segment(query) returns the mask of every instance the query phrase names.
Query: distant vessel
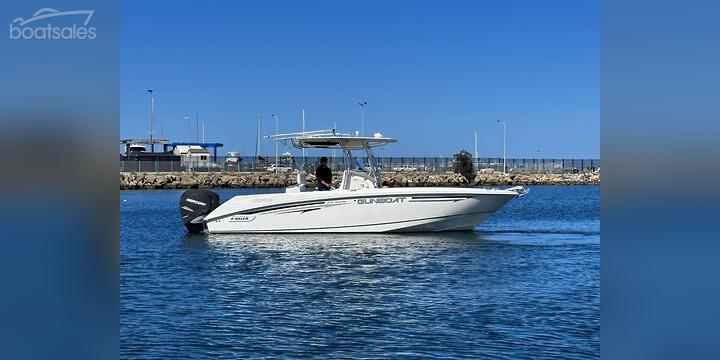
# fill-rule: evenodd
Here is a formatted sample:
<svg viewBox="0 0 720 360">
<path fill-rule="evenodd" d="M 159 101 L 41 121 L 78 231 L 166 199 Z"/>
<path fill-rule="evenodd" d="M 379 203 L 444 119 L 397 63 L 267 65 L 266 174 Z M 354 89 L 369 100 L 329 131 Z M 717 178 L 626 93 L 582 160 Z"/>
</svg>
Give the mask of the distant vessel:
<svg viewBox="0 0 720 360">
<path fill-rule="evenodd" d="M 507 189 L 447 188 L 414 187 L 400 188 L 382 188 L 379 169 L 373 155 L 372 148 L 396 142 L 396 139 L 384 137 L 379 133 L 372 137 L 336 133 L 333 129 L 271 136 L 275 141 L 290 140 L 296 148 L 342 149 L 344 156 L 344 169 L 341 181 L 338 186 L 330 191 L 316 191 L 307 187 L 304 172 L 297 173 L 298 185 L 286 189 L 286 193 L 235 196 L 221 205 L 217 193 L 206 190 L 188 190 L 181 197 L 180 210 L 183 223 L 190 232 L 225 233 L 370 233 L 393 232 L 430 232 L 473 229 L 512 199 L 526 194 L 527 190 L 520 186 Z M 367 171 L 352 155 L 352 150 L 365 150 L 369 164 Z"/>
</svg>

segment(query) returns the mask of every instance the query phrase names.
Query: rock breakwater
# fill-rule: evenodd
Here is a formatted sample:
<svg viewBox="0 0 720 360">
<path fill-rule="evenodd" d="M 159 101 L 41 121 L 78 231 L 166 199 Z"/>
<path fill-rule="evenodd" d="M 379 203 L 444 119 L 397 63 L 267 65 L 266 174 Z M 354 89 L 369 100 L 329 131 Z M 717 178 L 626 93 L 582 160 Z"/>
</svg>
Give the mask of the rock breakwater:
<svg viewBox="0 0 720 360">
<path fill-rule="evenodd" d="M 286 187 L 296 185 L 296 175 L 292 173 L 275 175 L 270 173 L 157 173 L 132 172 L 120 172 L 120 189 L 179 189 L 202 188 L 269 188 Z M 510 174 L 498 173 L 478 174 L 473 182 L 469 182 L 462 176 L 458 174 L 398 173 L 383 173 L 383 186 L 394 187 L 424 187 L 522 185 L 587 185 L 600 183 L 600 174 L 593 172 L 550 174 L 543 173 L 533 174 Z M 307 186 L 313 187 L 315 179 L 313 175 L 307 175 Z M 334 173 L 333 183 L 340 181 L 340 173 Z"/>
</svg>

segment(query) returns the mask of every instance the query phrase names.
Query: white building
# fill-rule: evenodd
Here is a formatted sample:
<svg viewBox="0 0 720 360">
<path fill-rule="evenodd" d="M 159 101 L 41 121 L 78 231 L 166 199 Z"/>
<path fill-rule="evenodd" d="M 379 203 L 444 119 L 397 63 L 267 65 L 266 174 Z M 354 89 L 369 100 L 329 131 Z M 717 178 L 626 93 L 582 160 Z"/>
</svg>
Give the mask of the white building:
<svg viewBox="0 0 720 360">
<path fill-rule="evenodd" d="M 174 147 L 173 152 L 176 155 L 180 155 L 182 165 L 185 169 L 204 168 L 208 168 L 210 165 L 210 154 L 208 150 L 200 146 L 194 145 L 179 145 Z"/>
</svg>

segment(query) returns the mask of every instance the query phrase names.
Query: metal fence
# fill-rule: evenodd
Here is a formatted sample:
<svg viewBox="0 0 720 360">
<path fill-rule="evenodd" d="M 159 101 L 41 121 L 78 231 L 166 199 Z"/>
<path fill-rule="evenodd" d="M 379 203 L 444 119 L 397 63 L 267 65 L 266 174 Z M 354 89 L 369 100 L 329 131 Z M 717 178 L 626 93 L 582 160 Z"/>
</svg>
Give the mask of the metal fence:
<svg viewBox="0 0 720 360">
<path fill-rule="evenodd" d="M 219 157 L 215 160 L 203 161 L 120 161 L 120 171 L 125 172 L 269 172 L 269 165 L 276 163 L 275 158 L 271 156 L 258 159 L 251 157 L 234 158 L 224 157 Z M 531 172 L 536 173 L 560 173 L 590 171 L 597 171 L 600 167 L 600 159 L 506 159 L 506 171 L 513 173 Z M 412 172 L 445 173 L 452 172 L 453 158 L 443 157 L 380 157 L 375 159 L 383 172 Z M 319 161 L 319 157 L 279 158 L 280 171 L 289 172 L 300 169 L 312 174 Z M 474 168 L 481 173 L 486 172 L 503 171 L 503 158 L 474 158 Z M 328 165 L 334 171 L 341 171 L 344 167 L 342 157 L 328 157 Z M 358 157 L 357 161 L 367 165 L 367 159 L 363 157 Z"/>
</svg>

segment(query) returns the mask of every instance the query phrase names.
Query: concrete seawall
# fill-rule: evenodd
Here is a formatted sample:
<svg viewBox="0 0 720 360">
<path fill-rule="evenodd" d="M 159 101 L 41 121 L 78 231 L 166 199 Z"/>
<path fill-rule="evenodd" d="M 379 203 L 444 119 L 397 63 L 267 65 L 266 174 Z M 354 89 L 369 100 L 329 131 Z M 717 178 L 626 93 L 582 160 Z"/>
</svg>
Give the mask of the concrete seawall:
<svg viewBox="0 0 720 360">
<path fill-rule="evenodd" d="M 269 173 L 156 173 L 131 172 L 120 172 L 120 189 L 179 189 L 202 188 L 269 188 L 286 187 L 296 185 L 296 177 L 294 173 L 277 175 Z M 600 173 L 584 172 L 573 174 L 506 174 L 500 173 L 478 174 L 471 184 L 465 178 L 458 174 L 397 173 L 386 173 L 382 174 L 383 186 L 394 187 L 482 186 L 507 185 L 591 185 L 600 183 Z M 314 186 L 314 175 L 307 175 L 307 186 Z M 333 182 L 340 182 L 340 174 L 335 172 Z"/>
</svg>

